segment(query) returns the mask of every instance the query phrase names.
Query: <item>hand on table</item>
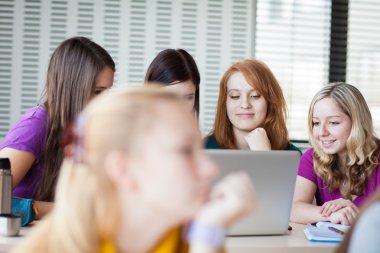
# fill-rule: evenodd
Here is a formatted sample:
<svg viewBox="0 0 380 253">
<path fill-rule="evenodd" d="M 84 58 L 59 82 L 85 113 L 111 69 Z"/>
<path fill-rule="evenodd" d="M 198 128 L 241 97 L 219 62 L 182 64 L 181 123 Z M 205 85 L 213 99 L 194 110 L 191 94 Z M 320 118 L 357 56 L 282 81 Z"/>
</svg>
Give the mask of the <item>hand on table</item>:
<svg viewBox="0 0 380 253">
<path fill-rule="evenodd" d="M 357 207 L 356 209 L 350 206 L 346 206 L 348 207 L 344 207 L 335 212 L 331 214 L 329 218 L 330 222 L 335 223 L 337 223 L 345 225 L 352 225 L 354 221 L 357 216 L 358 212 Z"/>
<path fill-rule="evenodd" d="M 320 212 L 322 216 L 327 217 L 331 215 L 332 213 L 336 212 L 341 209 L 347 207 L 351 207 L 357 214 L 358 210 L 358 209 L 354 203 L 353 205 L 353 202 L 349 200 L 341 198 L 338 199 L 326 202 L 322 205 Z"/>
</svg>

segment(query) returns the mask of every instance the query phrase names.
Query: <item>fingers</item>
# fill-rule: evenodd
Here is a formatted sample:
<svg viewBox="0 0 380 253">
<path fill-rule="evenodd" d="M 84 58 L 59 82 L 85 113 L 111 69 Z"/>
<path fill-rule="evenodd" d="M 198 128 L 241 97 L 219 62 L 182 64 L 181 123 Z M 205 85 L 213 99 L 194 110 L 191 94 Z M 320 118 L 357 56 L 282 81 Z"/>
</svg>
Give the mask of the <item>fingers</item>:
<svg viewBox="0 0 380 253">
<path fill-rule="evenodd" d="M 358 214 L 358 209 L 355 205 L 355 207 L 353 206 L 349 206 L 351 207 L 347 207 L 347 216 L 349 223 L 349 225 L 352 225 Z"/>
<path fill-rule="evenodd" d="M 235 194 L 241 199 L 239 200 L 244 202 L 245 210 L 250 212 L 251 211 L 252 211 L 255 206 L 255 192 L 254 187 L 250 178 L 248 174 L 244 172 L 245 173 L 242 172 L 237 175 L 235 182 L 236 186 L 236 190 Z"/>
<path fill-rule="evenodd" d="M 341 224 L 346 225 L 352 225 L 355 219 L 357 214 L 352 207 L 346 207 L 342 212 L 342 217 Z"/>
<path fill-rule="evenodd" d="M 321 208 L 320 212 L 322 216 L 327 217 L 331 215 L 332 213 L 336 212 L 341 209 L 345 207 L 351 207 L 357 210 L 359 209 L 351 202 L 352 201 L 346 199 L 340 198 L 340 199 L 329 201 L 324 203 Z"/>
<path fill-rule="evenodd" d="M 327 215 L 327 210 L 328 210 L 331 204 L 331 202 L 325 202 L 321 207 L 321 208 L 320 212 L 322 216 L 327 216 L 326 213 Z"/>
<path fill-rule="evenodd" d="M 244 137 L 249 146 L 251 150 L 271 150 L 271 144 L 264 128 L 256 128 Z"/>
<path fill-rule="evenodd" d="M 249 204 L 254 204 L 254 194 L 255 196 L 253 185 L 249 177 L 246 173 L 242 172 L 231 174 L 224 178 L 220 183 L 216 185 L 211 194 L 211 199 L 220 198 L 225 198 L 225 201 L 233 202 L 239 205 L 236 207 L 240 207 L 240 205 L 246 206 L 245 202 Z"/>
<path fill-rule="evenodd" d="M 334 202 L 330 202 L 326 204 L 323 208 L 322 212 L 322 216 L 330 216 L 330 215 L 343 207 L 341 204 Z"/>
<path fill-rule="evenodd" d="M 326 216 L 325 217 L 329 216 L 334 212 L 340 209 L 339 207 L 338 209 L 339 205 L 336 201 L 330 201 L 325 203 L 324 203 L 322 207 L 321 212 L 322 216 Z"/>
<path fill-rule="evenodd" d="M 343 213 L 341 216 L 341 219 L 340 224 L 345 225 L 349 225 L 349 222 L 346 216 L 347 215 Z"/>
<path fill-rule="evenodd" d="M 352 225 L 357 216 L 358 212 L 357 213 L 357 208 L 355 208 L 351 206 L 347 207 L 345 207 L 336 212 L 331 215 L 330 220 L 331 222 L 335 223 L 339 223 L 345 225 Z"/>
<path fill-rule="evenodd" d="M 359 212 L 359 208 L 354 204 L 350 207 L 352 207 L 356 214 L 360 213 Z"/>
<path fill-rule="evenodd" d="M 226 227 L 233 223 L 253 210 L 255 206 L 255 195 L 253 185 L 249 177 L 246 173 L 241 172 L 235 173 L 229 175 L 217 184 L 212 190 L 209 202 L 205 204 L 205 206 L 201 208 L 200 213 L 197 218 L 198 218 L 209 224 L 215 224 Z"/>
<path fill-rule="evenodd" d="M 355 214 L 354 214 L 351 212 L 346 212 L 345 214 L 346 222 L 342 223 L 344 225 L 350 225 L 354 222 L 355 218 Z"/>
</svg>

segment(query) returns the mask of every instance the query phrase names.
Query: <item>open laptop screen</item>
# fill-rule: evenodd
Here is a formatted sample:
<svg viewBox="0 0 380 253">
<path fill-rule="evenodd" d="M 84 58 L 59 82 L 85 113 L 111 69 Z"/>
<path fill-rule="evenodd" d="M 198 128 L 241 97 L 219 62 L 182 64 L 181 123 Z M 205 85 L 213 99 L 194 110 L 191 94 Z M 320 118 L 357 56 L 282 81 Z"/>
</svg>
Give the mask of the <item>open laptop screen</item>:
<svg viewBox="0 0 380 253">
<path fill-rule="evenodd" d="M 221 178 L 232 172 L 241 171 L 246 171 L 249 175 L 254 184 L 257 201 L 257 207 L 253 213 L 230 228 L 228 235 L 269 235 L 282 234 L 287 231 L 291 208 L 300 155 L 298 151 L 259 151 L 237 150 L 205 150 L 217 163 L 220 167 L 220 171 L 219 175 L 215 181 L 217 181 Z"/>
</svg>

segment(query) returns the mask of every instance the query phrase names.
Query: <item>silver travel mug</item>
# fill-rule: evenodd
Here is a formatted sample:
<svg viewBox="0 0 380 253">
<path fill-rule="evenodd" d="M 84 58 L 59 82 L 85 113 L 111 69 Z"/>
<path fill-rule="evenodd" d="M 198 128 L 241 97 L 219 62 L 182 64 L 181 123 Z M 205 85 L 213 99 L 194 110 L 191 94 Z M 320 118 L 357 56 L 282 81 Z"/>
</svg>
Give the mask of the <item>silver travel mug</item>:
<svg viewBox="0 0 380 253">
<path fill-rule="evenodd" d="M 0 158 L 0 214 L 11 214 L 12 188 L 12 178 L 10 166 L 10 160 L 7 158 Z"/>
<path fill-rule="evenodd" d="M 21 216 L 12 215 L 12 180 L 11 167 L 9 158 L 0 158 L 0 235 L 7 236 L 17 236 L 19 233 L 21 225 Z"/>
</svg>

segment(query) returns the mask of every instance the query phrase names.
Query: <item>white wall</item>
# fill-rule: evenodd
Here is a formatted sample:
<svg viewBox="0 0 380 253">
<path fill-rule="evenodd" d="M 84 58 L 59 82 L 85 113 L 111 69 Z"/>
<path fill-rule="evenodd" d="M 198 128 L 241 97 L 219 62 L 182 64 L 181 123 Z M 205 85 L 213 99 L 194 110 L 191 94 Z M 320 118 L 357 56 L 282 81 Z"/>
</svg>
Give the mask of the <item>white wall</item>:
<svg viewBox="0 0 380 253">
<path fill-rule="evenodd" d="M 141 83 L 148 65 L 158 52 L 167 48 L 183 48 L 189 51 L 197 61 L 201 76 L 201 110 L 200 121 L 202 132 L 207 133 L 211 128 L 215 112 L 219 80 L 223 72 L 233 61 L 253 56 L 253 46 L 254 1 L 245 0 L 75 0 L 0 0 L 0 139 L 5 135 L 9 128 L 27 108 L 34 106 L 39 102 L 44 85 L 48 60 L 55 47 L 66 38 L 73 36 L 87 36 L 106 48 L 113 57 L 117 65 L 115 85 L 130 85 L 134 83 Z"/>
</svg>

